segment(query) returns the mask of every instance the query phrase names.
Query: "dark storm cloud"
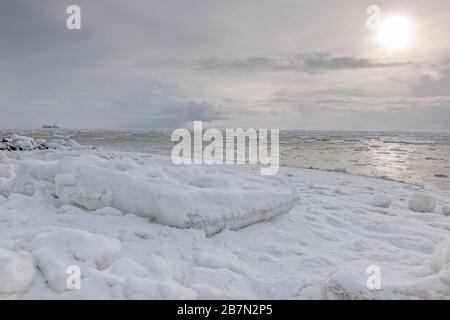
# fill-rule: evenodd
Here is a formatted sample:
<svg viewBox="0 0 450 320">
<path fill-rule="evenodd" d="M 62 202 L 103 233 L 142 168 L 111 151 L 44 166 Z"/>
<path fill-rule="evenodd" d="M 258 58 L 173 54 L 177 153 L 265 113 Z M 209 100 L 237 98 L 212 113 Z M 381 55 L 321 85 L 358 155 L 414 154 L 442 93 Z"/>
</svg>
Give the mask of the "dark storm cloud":
<svg viewBox="0 0 450 320">
<path fill-rule="evenodd" d="M 198 63 L 200 67 L 207 70 L 228 71 L 257 72 L 290 72 L 310 72 L 332 70 L 346 70 L 372 68 L 383 68 L 403 65 L 405 63 L 382 63 L 373 61 L 369 59 L 349 57 L 334 57 L 329 54 L 323 53 L 313 53 L 309 54 L 303 53 L 292 57 L 282 58 L 272 58 L 259 56 L 257 57 L 250 57 L 242 59 L 236 59 L 230 60 L 218 58 L 211 58 L 199 60 Z"/>
<path fill-rule="evenodd" d="M 193 101 L 185 103 L 177 102 L 171 101 L 173 102 L 166 102 L 162 105 L 158 106 L 152 106 L 150 113 L 141 112 L 138 114 L 128 114 L 122 119 L 127 127 L 138 128 L 147 128 L 170 129 L 189 126 L 190 122 L 195 121 L 199 121 L 210 122 L 214 120 L 226 119 L 223 110 L 219 107 L 207 102 L 198 103 Z"/>
</svg>

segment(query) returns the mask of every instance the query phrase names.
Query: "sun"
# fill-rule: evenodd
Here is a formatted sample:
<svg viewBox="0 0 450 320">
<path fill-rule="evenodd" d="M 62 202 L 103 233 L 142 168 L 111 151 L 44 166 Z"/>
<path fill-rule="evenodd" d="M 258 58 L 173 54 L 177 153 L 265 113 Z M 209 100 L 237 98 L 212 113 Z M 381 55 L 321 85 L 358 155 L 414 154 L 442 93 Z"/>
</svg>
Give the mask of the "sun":
<svg viewBox="0 0 450 320">
<path fill-rule="evenodd" d="M 398 51 L 405 48 L 408 44 L 412 38 L 413 34 L 412 25 L 409 20 L 405 17 L 399 16 L 394 16 L 385 19 L 381 24 L 378 29 L 378 41 L 382 47 L 386 50 L 391 52 Z"/>
</svg>

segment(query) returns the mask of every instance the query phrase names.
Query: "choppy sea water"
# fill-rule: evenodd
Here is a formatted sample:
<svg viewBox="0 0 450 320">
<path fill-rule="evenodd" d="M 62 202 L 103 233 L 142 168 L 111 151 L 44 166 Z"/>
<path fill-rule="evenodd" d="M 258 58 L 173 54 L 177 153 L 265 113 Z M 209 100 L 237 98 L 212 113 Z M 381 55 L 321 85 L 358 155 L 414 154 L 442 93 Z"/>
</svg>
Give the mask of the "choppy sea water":
<svg viewBox="0 0 450 320">
<path fill-rule="evenodd" d="M 314 169 L 346 171 L 355 174 L 382 178 L 450 190 L 450 134 L 389 132 L 325 131 L 281 131 L 280 136 L 280 159 L 281 165 Z M 65 138 L 71 138 L 81 144 L 94 146 L 107 149 L 169 155 L 174 144 L 170 139 L 171 131 L 83 131 L 49 130 L 25 131 L 16 131 L 16 133 L 44 139 Z M 11 133 L 7 131 L 0 131 L 2 137 Z"/>
</svg>

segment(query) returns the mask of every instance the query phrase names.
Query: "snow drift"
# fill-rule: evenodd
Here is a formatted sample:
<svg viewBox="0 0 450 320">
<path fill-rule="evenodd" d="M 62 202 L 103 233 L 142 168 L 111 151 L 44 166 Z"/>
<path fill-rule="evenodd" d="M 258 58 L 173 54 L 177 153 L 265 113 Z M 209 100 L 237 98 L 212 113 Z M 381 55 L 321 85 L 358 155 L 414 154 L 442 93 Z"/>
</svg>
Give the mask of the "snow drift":
<svg viewBox="0 0 450 320">
<path fill-rule="evenodd" d="M 260 177 L 256 168 L 192 166 L 188 167 L 175 166 L 167 159 L 143 154 L 87 150 L 63 146 L 56 149 L 7 152 L 0 157 L 0 298 L 45 299 L 347 299 L 450 299 L 450 221 L 448 215 L 449 191 L 430 189 L 396 182 L 341 173 L 282 167 L 277 177 Z M 379 266 L 381 273 L 381 290 L 372 290 L 367 287 L 368 266 Z M 81 273 L 80 290 L 71 290 L 67 285 L 69 266 L 79 266 Z M 292 206 L 292 210 L 265 223 L 254 223 L 271 217 Z M 223 228 L 238 229 L 248 223 L 253 225 L 234 231 L 224 230 L 209 238 L 203 230 L 210 234 Z M 294 187 L 301 196 L 297 202 Z"/>
</svg>

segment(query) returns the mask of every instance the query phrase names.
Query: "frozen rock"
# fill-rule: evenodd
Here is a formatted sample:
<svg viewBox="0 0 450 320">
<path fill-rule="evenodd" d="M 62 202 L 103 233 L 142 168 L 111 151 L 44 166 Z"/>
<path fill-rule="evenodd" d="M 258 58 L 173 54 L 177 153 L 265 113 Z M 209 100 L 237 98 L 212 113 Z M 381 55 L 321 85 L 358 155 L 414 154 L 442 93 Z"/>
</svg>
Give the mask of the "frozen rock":
<svg viewBox="0 0 450 320">
<path fill-rule="evenodd" d="M 96 148 L 91 146 L 84 147 L 79 144 L 72 139 L 54 139 L 48 142 L 44 139 L 35 139 L 30 137 L 18 135 L 14 133 L 9 137 L 5 137 L 0 140 L 0 150 L 9 151 L 25 151 L 38 150 L 57 149 L 62 150 L 83 149 L 87 148 L 94 149 Z"/>
<path fill-rule="evenodd" d="M 48 145 L 46 144 L 45 140 L 41 139 L 35 141 L 34 139 L 29 137 L 17 135 L 18 134 L 13 133 L 11 137 L 3 138 L 0 142 L 0 150 L 13 151 L 27 151 L 36 149 L 41 150 L 49 149 Z"/>
<path fill-rule="evenodd" d="M 433 212 L 436 206 L 436 200 L 432 195 L 421 193 L 414 193 L 411 197 L 408 202 L 408 208 L 413 211 L 418 212 L 422 212 L 426 213 Z"/>
</svg>

